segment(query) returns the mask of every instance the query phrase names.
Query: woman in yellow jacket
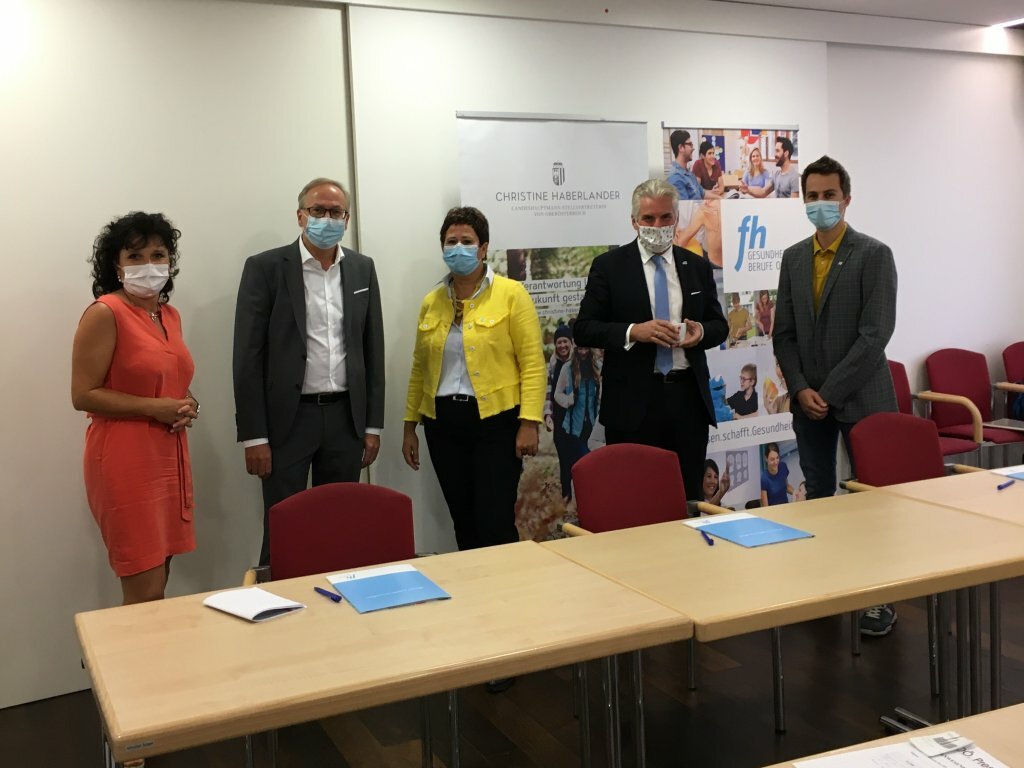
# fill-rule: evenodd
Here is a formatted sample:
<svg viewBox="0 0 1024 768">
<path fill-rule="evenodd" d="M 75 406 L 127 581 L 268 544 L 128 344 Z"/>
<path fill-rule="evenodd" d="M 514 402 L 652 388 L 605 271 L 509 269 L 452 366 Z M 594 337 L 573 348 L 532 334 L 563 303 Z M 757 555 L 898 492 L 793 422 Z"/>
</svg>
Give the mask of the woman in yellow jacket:
<svg viewBox="0 0 1024 768">
<path fill-rule="evenodd" d="M 515 523 L 515 504 L 523 457 L 536 455 L 546 389 L 546 370 L 538 318 L 533 302 L 521 283 L 495 273 L 485 262 L 490 232 L 485 216 L 473 207 L 450 209 L 439 231 L 443 254 L 449 273 L 421 304 L 404 421 L 403 456 L 410 468 L 419 469 L 419 442 L 415 426 L 423 420 L 428 450 L 453 521 L 459 550 L 513 542 L 519 538 Z"/>
</svg>

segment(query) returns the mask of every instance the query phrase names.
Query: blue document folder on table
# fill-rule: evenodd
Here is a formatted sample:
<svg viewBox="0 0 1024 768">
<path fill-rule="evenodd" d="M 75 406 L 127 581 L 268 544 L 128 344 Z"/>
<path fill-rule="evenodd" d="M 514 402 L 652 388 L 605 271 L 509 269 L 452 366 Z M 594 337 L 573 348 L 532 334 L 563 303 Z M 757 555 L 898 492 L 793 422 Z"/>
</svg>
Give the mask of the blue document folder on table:
<svg viewBox="0 0 1024 768">
<path fill-rule="evenodd" d="M 813 537 L 813 534 L 743 512 L 692 519 L 684 521 L 685 525 L 705 532 L 710 535 L 748 548 L 794 540 Z"/>
<path fill-rule="evenodd" d="M 411 565 L 397 565 L 329 575 L 326 580 L 360 613 L 435 600 L 449 599 L 450 595 Z"/>
</svg>

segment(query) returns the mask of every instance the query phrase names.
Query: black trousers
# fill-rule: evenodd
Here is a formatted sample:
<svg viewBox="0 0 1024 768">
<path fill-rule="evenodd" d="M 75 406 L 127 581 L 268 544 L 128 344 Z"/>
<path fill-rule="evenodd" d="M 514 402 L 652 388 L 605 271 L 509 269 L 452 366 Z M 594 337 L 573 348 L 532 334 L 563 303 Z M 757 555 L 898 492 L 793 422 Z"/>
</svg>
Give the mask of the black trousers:
<svg viewBox="0 0 1024 768">
<path fill-rule="evenodd" d="M 263 480 L 264 519 L 263 536 L 259 565 L 269 565 L 270 540 L 269 531 L 269 510 L 273 505 L 307 488 L 312 468 L 312 486 L 337 482 L 357 482 L 360 475 L 364 443 L 356 432 L 347 395 L 338 400 L 324 405 L 300 402 L 292 428 L 286 440 L 271 443 L 272 473 Z"/>
<path fill-rule="evenodd" d="M 682 371 L 673 371 L 667 379 L 658 374 L 652 374 L 648 385 L 646 413 L 639 428 L 635 430 L 615 429 L 606 424 L 606 444 L 636 443 L 654 446 L 675 452 L 678 457 L 687 500 L 702 500 L 702 482 L 710 424 L 707 410 L 692 368 Z"/>
<path fill-rule="evenodd" d="M 515 523 L 515 506 L 523 461 L 515 457 L 515 440 L 519 425 L 519 409 L 515 408 L 484 419 L 480 418 L 476 400 L 459 401 L 448 398 L 437 398 L 435 418 L 423 418 L 425 436 L 430 456 L 453 521 L 458 549 L 463 550 L 519 541 L 519 535 Z"/>
<path fill-rule="evenodd" d="M 577 458 L 572 446 L 572 436 L 566 432 L 561 423 L 564 418 L 564 410 L 560 417 L 553 419 L 553 441 L 559 461 L 559 475 L 562 498 L 572 498 L 572 485 L 571 468 Z"/>
<path fill-rule="evenodd" d="M 839 422 L 830 414 L 820 420 L 813 420 L 806 416 L 794 397 L 791 408 L 793 428 L 796 437 L 801 469 L 804 474 L 808 500 L 833 496 L 837 490 L 836 457 L 839 436 L 843 439 L 853 469 L 852 453 L 849 447 L 849 434 L 855 423 Z"/>
</svg>

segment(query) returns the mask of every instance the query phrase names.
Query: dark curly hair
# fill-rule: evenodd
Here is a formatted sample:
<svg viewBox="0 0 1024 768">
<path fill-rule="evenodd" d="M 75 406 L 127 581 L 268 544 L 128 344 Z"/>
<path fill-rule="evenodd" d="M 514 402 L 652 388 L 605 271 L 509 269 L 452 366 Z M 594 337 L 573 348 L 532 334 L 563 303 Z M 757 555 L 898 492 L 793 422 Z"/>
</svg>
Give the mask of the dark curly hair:
<svg viewBox="0 0 1024 768">
<path fill-rule="evenodd" d="M 177 246 L 181 233 L 163 214 L 135 211 L 112 221 L 104 227 L 94 242 L 92 255 L 89 260 L 92 265 L 92 291 L 94 299 L 122 288 L 116 270 L 121 250 L 128 248 L 142 248 L 153 238 L 158 238 L 169 251 L 169 279 L 159 295 L 160 303 L 166 303 L 173 290 L 173 279 L 179 272 L 177 267 L 178 253 Z"/>
<path fill-rule="evenodd" d="M 481 245 L 489 242 L 489 224 L 483 213 L 474 207 L 455 207 L 448 211 L 441 226 L 440 235 L 440 241 L 443 246 L 448 229 L 455 225 L 467 225 L 473 229 Z"/>
</svg>

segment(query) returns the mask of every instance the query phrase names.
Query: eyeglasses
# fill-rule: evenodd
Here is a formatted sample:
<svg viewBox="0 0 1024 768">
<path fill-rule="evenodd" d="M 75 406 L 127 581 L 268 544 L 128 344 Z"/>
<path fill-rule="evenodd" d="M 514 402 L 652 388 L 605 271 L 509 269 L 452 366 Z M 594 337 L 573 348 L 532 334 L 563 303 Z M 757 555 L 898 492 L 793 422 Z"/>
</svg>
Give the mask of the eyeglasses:
<svg viewBox="0 0 1024 768">
<path fill-rule="evenodd" d="M 331 219 L 338 220 L 344 220 L 349 218 L 349 211 L 344 209 L 336 208 L 329 209 L 319 206 L 308 207 L 303 209 L 310 215 L 315 218 L 322 218 L 328 215 Z"/>
<path fill-rule="evenodd" d="M 694 145 L 692 141 L 686 141 L 688 142 L 684 142 L 683 146 L 684 146 L 692 148 Z"/>
</svg>

